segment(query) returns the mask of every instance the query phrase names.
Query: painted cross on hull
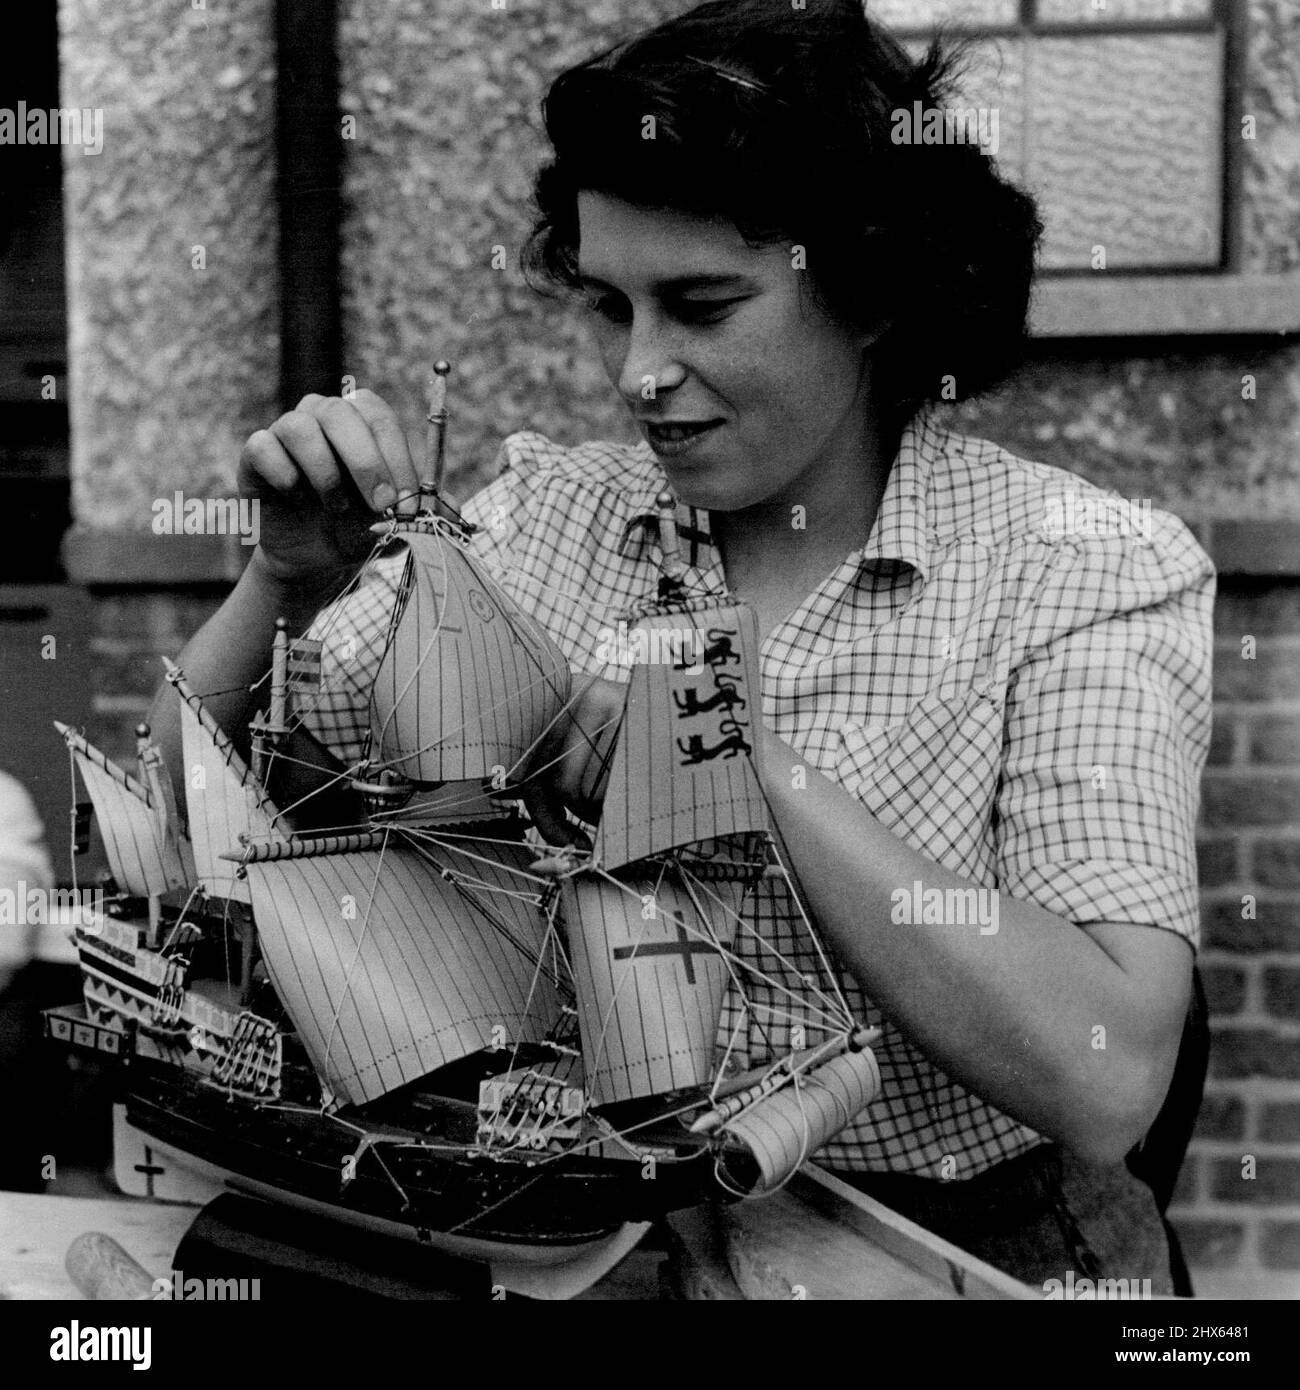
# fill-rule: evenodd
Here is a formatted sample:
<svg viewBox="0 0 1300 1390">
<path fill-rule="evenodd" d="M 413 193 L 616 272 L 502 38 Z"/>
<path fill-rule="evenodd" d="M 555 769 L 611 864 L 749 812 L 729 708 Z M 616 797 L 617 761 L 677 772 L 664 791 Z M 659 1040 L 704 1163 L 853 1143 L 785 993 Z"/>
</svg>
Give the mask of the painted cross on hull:
<svg viewBox="0 0 1300 1390">
<path fill-rule="evenodd" d="M 707 942 L 690 940 L 683 926 L 679 922 L 676 926 L 677 941 L 634 945 L 614 948 L 613 956 L 617 960 L 654 956 L 678 956 L 682 958 L 688 984 L 696 983 L 692 955 L 715 954 L 717 949 Z"/>
</svg>

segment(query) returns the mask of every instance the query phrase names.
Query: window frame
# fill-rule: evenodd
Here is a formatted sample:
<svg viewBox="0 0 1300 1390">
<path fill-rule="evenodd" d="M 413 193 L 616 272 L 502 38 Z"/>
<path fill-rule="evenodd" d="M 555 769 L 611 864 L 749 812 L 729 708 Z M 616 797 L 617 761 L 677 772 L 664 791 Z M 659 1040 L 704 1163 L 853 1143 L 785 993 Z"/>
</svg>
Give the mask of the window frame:
<svg viewBox="0 0 1300 1390">
<path fill-rule="evenodd" d="M 1300 332 L 1300 271 L 1285 273 L 1250 272 L 1243 269 L 1244 161 L 1240 136 L 1246 80 L 1249 18 L 1246 5 L 1229 0 L 1210 0 L 1209 15 L 1200 18 L 1123 20 L 1114 18 L 1068 21 L 1039 19 L 1039 0 L 1019 0 L 1019 18 L 1012 24 L 968 24 L 955 19 L 942 25 L 943 32 L 955 38 L 1095 37 L 1152 34 L 1223 33 L 1223 122 L 1221 143 L 1220 236 L 1218 264 L 1201 267 L 1145 267 L 1098 272 L 1078 267 L 1043 269 L 1037 278 L 1031 315 L 1031 331 L 1037 338 L 1061 338 L 1283 334 Z M 903 40 L 924 40 L 934 32 L 933 25 L 894 24 L 890 30 Z"/>
</svg>

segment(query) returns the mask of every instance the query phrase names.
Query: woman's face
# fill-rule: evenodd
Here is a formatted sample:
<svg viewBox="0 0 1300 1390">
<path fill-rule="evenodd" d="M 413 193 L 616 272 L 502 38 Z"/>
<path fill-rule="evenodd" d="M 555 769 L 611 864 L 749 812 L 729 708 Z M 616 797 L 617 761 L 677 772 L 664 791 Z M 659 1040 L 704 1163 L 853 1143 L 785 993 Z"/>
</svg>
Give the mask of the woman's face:
<svg viewBox="0 0 1300 1390">
<path fill-rule="evenodd" d="M 579 267 L 605 370 L 634 416 L 680 500 L 706 509 L 728 511 L 766 502 L 806 503 L 842 469 L 854 476 L 863 467 L 862 446 L 869 428 L 869 338 L 837 324 L 816 304 L 790 246 L 749 247 L 733 225 L 674 211 L 642 209 L 604 194 L 579 193 Z"/>
</svg>

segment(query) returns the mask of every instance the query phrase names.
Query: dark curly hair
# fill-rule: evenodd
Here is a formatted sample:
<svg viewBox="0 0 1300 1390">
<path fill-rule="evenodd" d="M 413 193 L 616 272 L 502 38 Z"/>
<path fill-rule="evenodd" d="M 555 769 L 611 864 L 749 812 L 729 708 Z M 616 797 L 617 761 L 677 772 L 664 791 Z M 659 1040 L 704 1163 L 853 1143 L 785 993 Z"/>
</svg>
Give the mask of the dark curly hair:
<svg viewBox="0 0 1300 1390">
<path fill-rule="evenodd" d="M 790 243 L 804 246 L 814 294 L 839 321 L 868 330 L 885 319 L 892 325 L 873 351 L 882 404 L 908 415 L 927 400 L 940 398 L 944 376 L 956 378 L 950 397 L 968 399 L 1002 382 L 1023 356 L 1030 289 L 1042 227 L 1033 198 L 1004 179 L 976 144 L 895 144 L 893 112 L 947 105 L 966 49 L 936 40 L 919 63 L 865 13 L 858 0 L 725 0 L 711 0 L 565 71 L 552 84 L 542 109 L 554 156 L 536 175 L 537 219 L 522 255 L 527 280 L 543 292 L 577 287 L 578 191 L 600 192 L 646 208 L 668 208 L 731 221 L 751 244 Z M 654 139 L 642 138 L 647 116 L 654 116 Z"/>
</svg>

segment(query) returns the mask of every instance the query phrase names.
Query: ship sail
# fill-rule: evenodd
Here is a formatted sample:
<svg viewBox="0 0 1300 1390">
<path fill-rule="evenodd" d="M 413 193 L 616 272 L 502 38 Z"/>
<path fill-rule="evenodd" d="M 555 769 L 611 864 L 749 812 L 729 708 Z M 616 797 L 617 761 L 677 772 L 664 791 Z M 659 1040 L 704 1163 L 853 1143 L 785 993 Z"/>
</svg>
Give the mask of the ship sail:
<svg viewBox="0 0 1300 1390">
<path fill-rule="evenodd" d="M 755 730 L 762 717 L 756 615 L 747 605 L 688 602 L 641 618 L 628 638 L 634 643 L 642 630 L 645 649 L 669 658 L 643 662 L 633 667 L 619 740 L 611 760 L 610 775 L 593 852 L 610 871 L 663 851 L 728 835 L 768 830 L 769 822 L 765 801 L 750 756 L 756 746 Z"/>
<path fill-rule="evenodd" d="M 226 734 L 220 729 L 174 665 L 167 662 L 167 676 L 181 697 L 182 738 L 186 772 L 185 783 L 190 838 L 198 883 L 207 895 L 249 902 L 248 884 L 236 875 L 236 865 L 220 856 L 241 844 L 241 839 L 288 837 L 276 825 L 277 810 L 262 791 Z"/>
<path fill-rule="evenodd" d="M 480 568 L 448 530 L 397 529 L 396 535 L 409 551 L 394 626 L 372 690 L 370 712 L 372 761 L 418 782 L 468 782 L 491 778 L 498 768 L 511 775 L 569 699 L 571 677 L 567 661 L 537 621 L 519 609 Z"/>
<path fill-rule="evenodd" d="M 715 1045 L 724 995 L 730 976 L 723 952 L 732 942 L 745 885 L 738 879 L 694 883 L 681 864 L 672 863 L 614 875 L 577 874 L 563 882 L 561 899 L 575 983 L 583 1053 L 593 1102 L 599 1105 L 705 1084 L 712 1078 Z"/>
<path fill-rule="evenodd" d="M 296 1026 L 318 1072 L 334 1095 L 355 1104 L 367 1102 L 485 1046 L 541 1041 L 559 1017 L 559 1005 L 545 950 L 548 929 L 533 898 L 519 892 L 536 850 L 524 845 L 475 840 L 470 850 L 439 842 L 436 855 L 445 868 L 394 830 L 385 849 L 338 853 L 331 843 L 251 846 L 244 857 L 263 956 L 277 993 Z"/>
<path fill-rule="evenodd" d="M 765 1097 L 722 1126 L 722 1132 L 742 1142 L 755 1160 L 759 1175 L 754 1190 L 767 1192 L 780 1185 L 807 1159 L 844 1128 L 863 1110 L 880 1091 L 880 1075 L 873 1052 L 867 1048 L 847 1051 L 796 1078 L 774 1094 Z"/>
<path fill-rule="evenodd" d="M 191 885 L 191 873 L 182 859 L 181 840 L 169 833 L 163 819 L 166 806 L 154 806 L 145 785 L 119 768 L 66 724 L 54 723 L 68 744 L 95 809 L 96 818 L 114 879 L 125 892 L 134 897 L 153 897 L 175 888 L 188 889 Z"/>
</svg>

